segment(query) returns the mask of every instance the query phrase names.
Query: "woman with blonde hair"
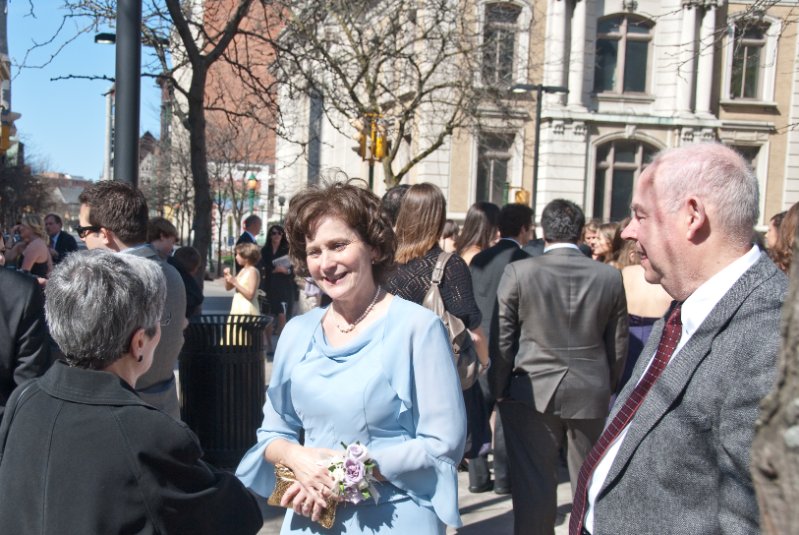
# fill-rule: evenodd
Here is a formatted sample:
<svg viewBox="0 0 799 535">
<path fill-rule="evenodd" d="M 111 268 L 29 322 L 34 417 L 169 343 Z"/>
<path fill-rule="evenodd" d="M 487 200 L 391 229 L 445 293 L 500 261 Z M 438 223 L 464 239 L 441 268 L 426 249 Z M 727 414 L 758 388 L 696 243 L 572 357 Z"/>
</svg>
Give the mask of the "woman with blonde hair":
<svg viewBox="0 0 799 535">
<path fill-rule="evenodd" d="M 6 262 L 15 262 L 18 268 L 35 276 L 43 283 L 50 273 L 53 266 L 47 243 L 47 238 L 41 218 L 36 215 L 29 214 L 23 216 L 20 221 L 13 229 L 13 233 L 18 233 L 22 240 L 5 253 Z"/>
</svg>

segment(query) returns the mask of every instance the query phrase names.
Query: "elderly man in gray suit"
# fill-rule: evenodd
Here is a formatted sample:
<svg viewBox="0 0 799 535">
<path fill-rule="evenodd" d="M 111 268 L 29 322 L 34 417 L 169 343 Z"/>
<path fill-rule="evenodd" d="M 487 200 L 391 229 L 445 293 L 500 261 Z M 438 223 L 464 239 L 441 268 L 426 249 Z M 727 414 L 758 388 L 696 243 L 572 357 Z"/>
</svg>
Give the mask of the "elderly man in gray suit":
<svg viewBox="0 0 799 535">
<path fill-rule="evenodd" d="M 79 225 L 75 230 L 89 249 L 102 248 L 148 258 L 158 263 L 165 275 L 167 294 L 161 325 L 161 338 L 155 350 L 153 362 L 149 370 L 137 380 L 136 391 L 144 401 L 179 419 L 180 413 L 174 371 L 184 340 L 183 331 L 187 324 L 185 319 L 186 299 L 185 287 L 177 270 L 161 258 L 158 253 L 147 241 L 148 210 L 146 200 L 140 190 L 126 183 L 109 181 L 102 181 L 89 186 L 80 195 Z"/>
<path fill-rule="evenodd" d="M 676 300 L 662 322 L 656 324 L 627 385 L 619 395 L 605 430 L 581 469 L 570 525 L 570 534 L 754 534 L 759 532 L 759 514 L 749 468 L 750 451 L 760 399 L 773 387 L 779 340 L 779 321 L 788 279 L 751 241 L 752 229 L 758 218 L 758 182 L 744 159 L 732 150 L 718 143 L 703 143 L 660 152 L 639 178 L 632 200 L 633 219 L 622 235 L 636 241 L 648 282 L 659 283 Z"/>
<path fill-rule="evenodd" d="M 628 325 L 625 294 L 620 273 L 617 269 L 584 256 L 576 246 L 585 220 L 581 209 L 571 201 L 559 199 L 548 203 L 541 216 L 545 244 L 544 255 L 511 263 L 506 266 L 498 290 L 499 358 L 495 359 L 489 372 L 489 384 L 498 402 L 510 464 L 515 534 L 553 534 L 556 519 L 559 449 L 565 441 L 573 489 L 582 462 L 601 432 L 608 409 L 610 397 L 623 370 L 627 351 Z"/>
</svg>

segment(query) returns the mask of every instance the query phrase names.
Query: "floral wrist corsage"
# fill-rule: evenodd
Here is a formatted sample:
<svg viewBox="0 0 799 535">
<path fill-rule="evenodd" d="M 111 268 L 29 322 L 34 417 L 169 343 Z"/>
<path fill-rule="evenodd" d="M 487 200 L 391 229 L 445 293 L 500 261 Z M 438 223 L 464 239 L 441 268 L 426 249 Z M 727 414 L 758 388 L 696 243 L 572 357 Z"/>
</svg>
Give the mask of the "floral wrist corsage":
<svg viewBox="0 0 799 535">
<path fill-rule="evenodd" d="M 348 446 L 342 442 L 345 452 L 344 456 L 330 459 L 328 467 L 336 485 L 334 490 L 342 501 L 356 504 L 371 498 L 377 503 L 380 496 L 375 484 L 377 480 L 375 476 L 376 464 L 368 455 L 368 448 L 357 442 Z"/>
</svg>

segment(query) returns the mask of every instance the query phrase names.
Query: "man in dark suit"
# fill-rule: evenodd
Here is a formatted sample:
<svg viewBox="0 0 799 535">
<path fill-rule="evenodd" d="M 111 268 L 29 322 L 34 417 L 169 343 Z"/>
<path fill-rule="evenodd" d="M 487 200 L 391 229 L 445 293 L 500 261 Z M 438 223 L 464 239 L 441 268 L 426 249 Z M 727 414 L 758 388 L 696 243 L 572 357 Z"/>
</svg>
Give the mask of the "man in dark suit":
<svg viewBox="0 0 799 535">
<path fill-rule="evenodd" d="M 68 233 L 62 230 L 63 223 L 61 218 L 57 214 L 51 213 L 44 218 L 45 229 L 50 238 L 50 253 L 53 260 L 53 264 L 59 264 L 68 253 L 78 250 L 78 246 L 74 237 Z"/>
<path fill-rule="evenodd" d="M 174 372 L 175 366 L 183 344 L 183 330 L 187 324 L 185 317 L 186 307 L 186 294 L 182 279 L 177 270 L 161 258 L 156 250 L 147 242 L 148 220 L 148 210 L 146 200 L 140 190 L 125 183 L 113 181 L 100 181 L 86 188 L 79 197 L 81 204 L 79 215 L 80 225 L 77 230 L 88 249 L 102 248 L 148 258 L 158 263 L 166 279 L 167 293 L 165 306 L 161 322 L 161 337 L 154 354 L 153 362 L 149 370 L 137 380 L 136 389 L 140 397 L 148 403 L 179 419 L 180 415 Z"/>
<path fill-rule="evenodd" d="M 0 268 L 0 345 L 0 422 L 3 416 L 5 405 L 13 389 L 24 381 L 43 374 L 51 364 L 50 343 L 44 316 L 44 297 L 35 277 L 8 269 Z"/>
<path fill-rule="evenodd" d="M 497 300 L 497 291 L 505 266 L 511 262 L 530 257 L 520 247 L 529 240 L 533 225 L 531 208 L 522 204 L 508 204 L 501 209 L 498 220 L 498 227 L 501 238 L 495 245 L 475 255 L 470 263 L 470 267 L 476 303 L 482 314 L 482 330 L 488 335 L 489 355 L 492 361 L 499 359 Z M 510 490 L 510 477 L 501 418 L 497 417 L 495 421 L 493 441 L 494 479 L 494 491 L 499 494 L 507 494 Z M 486 458 L 481 456 L 469 461 L 470 488 L 478 488 L 489 483 L 489 472 Z M 496 404 L 490 391 L 486 374 L 479 377 L 489 415 L 494 409 Z"/>
<path fill-rule="evenodd" d="M 256 236 L 260 233 L 262 226 L 262 221 L 260 217 L 254 214 L 247 217 L 243 222 L 244 230 L 234 245 L 238 245 L 242 243 L 256 243 Z M 237 274 L 241 270 L 242 266 L 234 260 Z"/>
<path fill-rule="evenodd" d="M 578 472 L 583 460 L 602 431 L 611 395 L 623 370 L 627 351 L 628 326 L 625 295 L 620 272 L 615 268 L 586 258 L 576 246 L 585 220 L 581 209 L 571 201 L 559 199 L 549 203 L 543 211 L 541 220 L 546 246 L 542 256 L 521 260 L 507 265 L 497 291 L 498 305 L 499 356 L 489 371 L 489 383 L 497 400 L 503 425 L 510 464 L 514 513 L 514 534 L 553 534 L 556 519 L 559 449 L 565 441 L 572 488 L 576 488 Z"/>
<path fill-rule="evenodd" d="M 754 534 L 760 532 L 758 507 L 749 468 L 751 447 L 760 400 L 773 388 L 780 340 L 780 317 L 788 279 L 751 241 L 752 229 L 758 218 L 758 182 L 744 159 L 732 150 L 718 143 L 700 143 L 662 152 L 649 164 L 636 183 L 632 203 L 633 216 L 622 237 L 636 241 L 648 283 L 659 283 L 676 301 L 664 321 L 656 324 L 629 381 L 621 391 L 603 433 L 582 468 L 570 524 L 570 534 L 672 533 L 695 534 L 719 533 Z"/>
</svg>

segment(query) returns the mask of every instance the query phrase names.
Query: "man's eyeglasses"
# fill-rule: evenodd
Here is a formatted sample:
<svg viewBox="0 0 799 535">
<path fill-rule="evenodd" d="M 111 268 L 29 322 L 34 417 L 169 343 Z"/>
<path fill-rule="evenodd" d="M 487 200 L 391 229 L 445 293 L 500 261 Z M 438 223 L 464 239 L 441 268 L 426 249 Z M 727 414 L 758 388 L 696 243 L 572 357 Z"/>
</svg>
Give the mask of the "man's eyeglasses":
<svg viewBox="0 0 799 535">
<path fill-rule="evenodd" d="M 103 227 L 95 225 L 87 226 L 82 226 L 78 225 L 74 227 L 74 228 L 77 233 L 81 239 L 84 239 L 88 233 L 95 233 L 99 232 Z"/>
</svg>

